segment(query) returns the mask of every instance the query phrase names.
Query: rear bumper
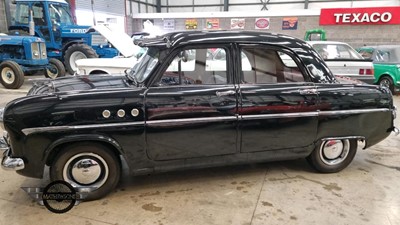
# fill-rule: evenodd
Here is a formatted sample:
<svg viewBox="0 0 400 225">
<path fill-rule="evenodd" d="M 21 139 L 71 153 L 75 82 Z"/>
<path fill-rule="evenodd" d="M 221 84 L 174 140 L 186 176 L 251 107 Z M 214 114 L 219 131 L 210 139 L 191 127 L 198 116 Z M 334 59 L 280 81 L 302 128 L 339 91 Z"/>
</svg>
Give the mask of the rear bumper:
<svg viewBox="0 0 400 225">
<path fill-rule="evenodd" d="M 10 156 L 11 150 L 10 146 L 9 145 L 4 137 L 0 137 L 0 151 L 2 152 L 2 156 L 1 165 L 4 170 L 11 170 L 15 171 L 24 169 L 25 168 L 25 164 L 22 158 L 14 158 Z"/>
</svg>

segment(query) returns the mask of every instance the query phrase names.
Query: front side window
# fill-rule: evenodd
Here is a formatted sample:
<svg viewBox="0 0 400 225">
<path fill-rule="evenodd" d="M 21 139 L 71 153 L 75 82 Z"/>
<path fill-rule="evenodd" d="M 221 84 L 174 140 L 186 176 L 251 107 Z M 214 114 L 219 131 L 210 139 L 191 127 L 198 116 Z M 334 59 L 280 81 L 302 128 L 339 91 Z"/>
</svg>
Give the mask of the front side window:
<svg viewBox="0 0 400 225">
<path fill-rule="evenodd" d="M 210 84 L 227 84 L 227 62 L 226 57 L 227 51 L 223 48 L 193 48 L 191 49 L 186 49 L 179 51 L 172 61 L 170 62 L 168 67 L 161 78 L 160 85 L 177 85 Z"/>
<path fill-rule="evenodd" d="M 304 78 L 294 59 L 289 55 L 283 52 L 278 51 L 273 49 L 262 48 L 258 47 L 245 47 L 241 49 L 241 54 L 242 82 L 245 83 L 259 84 L 262 83 L 274 83 L 297 82 L 304 82 Z"/>
</svg>

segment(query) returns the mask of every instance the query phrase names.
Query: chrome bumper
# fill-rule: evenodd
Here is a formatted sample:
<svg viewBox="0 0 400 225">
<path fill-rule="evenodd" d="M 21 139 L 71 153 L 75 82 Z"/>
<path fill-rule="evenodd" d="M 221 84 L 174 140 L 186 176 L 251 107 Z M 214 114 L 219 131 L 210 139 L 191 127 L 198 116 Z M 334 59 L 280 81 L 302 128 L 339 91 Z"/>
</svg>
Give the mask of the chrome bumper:
<svg viewBox="0 0 400 225">
<path fill-rule="evenodd" d="M 1 137 L 0 138 L 0 152 L 1 150 L 3 154 L 2 155 L 1 165 L 4 170 L 12 170 L 16 171 L 19 170 L 24 169 L 25 165 L 23 159 L 19 158 L 13 158 L 9 156 L 10 152 L 10 148 L 5 138 Z"/>
<path fill-rule="evenodd" d="M 393 132 L 394 132 L 396 136 L 399 135 L 400 132 L 398 128 L 396 127 L 393 128 Z"/>
</svg>

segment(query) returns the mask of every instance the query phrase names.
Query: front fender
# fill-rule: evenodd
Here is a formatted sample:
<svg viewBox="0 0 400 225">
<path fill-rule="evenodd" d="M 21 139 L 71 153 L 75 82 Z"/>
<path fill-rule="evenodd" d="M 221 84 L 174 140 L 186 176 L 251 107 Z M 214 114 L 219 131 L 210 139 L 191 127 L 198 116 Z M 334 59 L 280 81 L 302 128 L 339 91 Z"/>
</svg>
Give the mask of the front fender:
<svg viewBox="0 0 400 225">
<path fill-rule="evenodd" d="M 69 143 L 82 142 L 80 141 L 91 142 L 89 141 L 104 143 L 109 145 L 113 147 L 116 152 L 120 155 L 124 155 L 124 152 L 121 146 L 112 138 L 104 135 L 96 134 L 81 134 L 77 135 L 72 135 L 64 136 L 55 141 L 51 144 L 48 147 L 43 153 L 42 158 L 42 160 L 48 164 L 50 160 L 54 158 L 58 152 L 58 147 Z"/>
</svg>

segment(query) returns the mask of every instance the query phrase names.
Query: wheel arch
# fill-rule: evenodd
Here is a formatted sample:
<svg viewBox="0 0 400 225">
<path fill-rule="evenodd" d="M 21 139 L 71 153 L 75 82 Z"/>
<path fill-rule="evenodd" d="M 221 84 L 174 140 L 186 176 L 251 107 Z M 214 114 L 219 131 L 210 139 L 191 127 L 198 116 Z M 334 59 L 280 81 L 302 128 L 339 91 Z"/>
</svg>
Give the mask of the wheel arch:
<svg viewBox="0 0 400 225">
<path fill-rule="evenodd" d="M 113 139 L 109 137 L 102 135 L 91 135 L 79 135 L 65 136 L 53 142 L 46 150 L 43 154 L 43 160 L 46 165 L 50 166 L 52 162 L 55 158 L 66 146 L 74 144 L 81 142 L 82 143 L 93 143 L 100 144 L 106 147 L 111 150 L 119 160 L 121 155 L 125 159 L 125 154 L 122 147 Z"/>
<path fill-rule="evenodd" d="M 106 70 L 99 69 L 95 69 L 91 71 L 90 71 L 89 75 L 101 75 L 99 74 L 104 75 L 108 75 L 112 74 L 110 73 Z"/>
<path fill-rule="evenodd" d="M 382 73 L 379 77 L 378 81 L 379 83 L 381 79 L 385 77 L 390 77 L 393 81 L 394 79 L 394 75 L 390 72 L 386 72 Z"/>
<path fill-rule="evenodd" d="M 85 41 L 81 40 L 71 40 L 69 41 L 68 41 L 64 43 L 63 44 L 61 51 L 62 53 L 63 59 L 66 51 L 71 45 L 76 44 L 88 44 Z"/>
</svg>

